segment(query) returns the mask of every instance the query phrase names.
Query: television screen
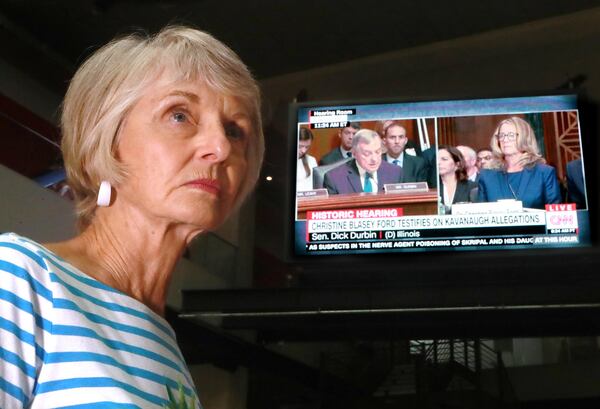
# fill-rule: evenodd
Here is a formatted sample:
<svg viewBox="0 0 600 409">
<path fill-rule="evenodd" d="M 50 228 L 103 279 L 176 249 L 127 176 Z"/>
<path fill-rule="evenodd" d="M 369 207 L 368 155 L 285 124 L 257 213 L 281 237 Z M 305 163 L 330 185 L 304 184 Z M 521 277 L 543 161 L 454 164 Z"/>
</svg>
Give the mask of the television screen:
<svg viewBox="0 0 600 409">
<path fill-rule="evenodd" d="M 294 215 L 294 255 L 301 256 L 364 254 L 410 252 L 561 248 L 591 246 L 591 234 L 582 140 L 585 130 L 581 128 L 577 95 L 544 95 L 528 97 L 400 102 L 318 104 L 298 104 L 292 111 L 296 161 Z"/>
</svg>

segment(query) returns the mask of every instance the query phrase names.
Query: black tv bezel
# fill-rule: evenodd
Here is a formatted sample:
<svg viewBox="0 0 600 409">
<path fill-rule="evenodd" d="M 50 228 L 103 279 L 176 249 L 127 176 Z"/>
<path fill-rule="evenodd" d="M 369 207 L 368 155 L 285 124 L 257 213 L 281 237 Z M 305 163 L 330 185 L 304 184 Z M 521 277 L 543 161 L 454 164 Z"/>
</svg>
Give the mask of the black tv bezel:
<svg viewBox="0 0 600 409">
<path fill-rule="evenodd" d="M 286 240 L 286 260 L 295 266 L 299 273 L 295 286 L 330 286 L 345 285 L 354 286 L 391 285 L 447 285 L 455 283 L 508 283 L 545 282 L 552 287 L 564 279 L 585 280 L 600 280 L 588 272 L 598 267 L 600 261 L 598 199 L 598 192 L 592 187 L 597 186 L 599 169 L 594 158 L 600 155 L 597 139 L 598 121 L 598 105 L 586 97 L 585 90 L 553 90 L 549 91 L 478 96 L 450 96 L 430 98 L 391 98 L 333 101 L 310 101 L 289 104 L 288 128 L 289 164 L 288 172 L 289 188 L 287 193 L 288 225 Z M 296 179 L 295 173 L 297 126 L 297 111 L 302 108 L 419 102 L 427 102 L 549 96 L 555 95 L 577 95 L 582 149 L 584 160 L 590 221 L 591 247 L 566 248 L 473 250 L 468 251 L 440 250 L 433 252 L 403 252 L 368 254 L 313 255 L 297 255 L 294 250 L 296 195 L 295 187 Z M 411 274 L 403 274 L 400 270 L 409 270 Z"/>
</svg>

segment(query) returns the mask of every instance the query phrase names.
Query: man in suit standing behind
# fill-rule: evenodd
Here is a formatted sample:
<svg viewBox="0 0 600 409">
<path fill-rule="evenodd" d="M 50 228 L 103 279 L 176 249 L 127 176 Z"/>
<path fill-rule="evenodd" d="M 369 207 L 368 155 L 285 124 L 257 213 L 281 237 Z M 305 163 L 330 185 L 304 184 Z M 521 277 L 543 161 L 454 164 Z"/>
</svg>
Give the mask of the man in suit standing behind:
<svg viewBox="0 0 600 409">
<path fill-rule="evenodd" d="M 382 140 L 378 133 L 369 129 L 362 129 L 354 135 L 352 143 L 352 151 L 353 159 L 343 163 L 326 173 L 324 179 L 324 186 L 330 194 L 357 193 L 361 192 L 372 193 L 383 191 L 384 185 L 388 183 L 399 183 L 402 179 L 402 168 L 382 161 Z"/>
<path fill-rule="evenodd" d="M 387 153 L 384 156 L 384 160 L 391 164 L 401 167 L 403 172 L 403 177 L 402 182 L 418 182 L 427 181 L 427 169 L 425 160 L 419 157 L 407 154 L 405 150 L 408 140 L 406 129 L 399 124 L 393 123 L 386 128 L 383 141 L 387 149 Z"/>
<path fill-rule="evenodd" d="M 338 131 L 338 136 L 340 139 L 340 146 L 335 148 L 323 156 L 319 164 L 320 166 L 329 165 L 351 157 L 352 143 L 353 137 L 360 128 L 359 122 L 350 122 L 346 127 L 342 128 Z"/>
</svg>

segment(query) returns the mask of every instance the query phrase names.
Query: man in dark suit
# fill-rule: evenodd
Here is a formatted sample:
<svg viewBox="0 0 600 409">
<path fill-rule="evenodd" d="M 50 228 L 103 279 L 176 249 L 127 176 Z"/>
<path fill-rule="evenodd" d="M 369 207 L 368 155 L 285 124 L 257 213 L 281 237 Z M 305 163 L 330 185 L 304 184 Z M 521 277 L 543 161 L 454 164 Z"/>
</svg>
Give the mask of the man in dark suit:
<svg viewBox="0 0 600 409">
<path fill-rule="evenodd" d="M 383 158 L 388 163 L 401 167 L 403 172 L 403 177 L 402 182 L 420 182 L 427 181 L 427 168 L 425 160 L 419 157 L 407 154 L 405 150 L 408 140 L 406 129 L 399 124 L 393 123 L 386 128 L 383 141 L 388 151 Z"/>
<path fill-rule="evenodd" d="M 362 129 L 354 135 L 352 146 L 353 159 L 341 164 L 325 174 L 324 181 L 324 186 L 330 194 L 355 193 L 363 192 L 368 193 L 382 192 L 385 184 L 390 183 L 399 183 L 402 179 L 402 168 L 387 163 L 382 160 L 382 140 L 377 132 L 367 129 Z"/>
<path fill-rule="evenodd" d="M 353 137 L 360 128 L 359 122 L 349 122 L 347 127 L 341 128 L 338 132 L 338 136 L 340 139 L 340 146 L 335 148 L 322 157 L 319 163 L 320 166 L 332 164 L 351 157 L 352 143 Z"/>
<path fill-rule="evenodd" d="M 422 151 L 421 156 L 425 161 L 426 167 L 427 180 L 429 188 L 436 188 L 437 186 L 438 175 L 437 158 L 437 147 L 433 146 Z"/>
<path fill-rule="evenodd" d="M 581 159 L 577 159 L 567 163 L 566 167 L 567 179 L 567 201 L 576 203 L 577 209 L 587 209 L 586 203 L 585 190 L 583 172 L 583 165 Z"/>
</svg>

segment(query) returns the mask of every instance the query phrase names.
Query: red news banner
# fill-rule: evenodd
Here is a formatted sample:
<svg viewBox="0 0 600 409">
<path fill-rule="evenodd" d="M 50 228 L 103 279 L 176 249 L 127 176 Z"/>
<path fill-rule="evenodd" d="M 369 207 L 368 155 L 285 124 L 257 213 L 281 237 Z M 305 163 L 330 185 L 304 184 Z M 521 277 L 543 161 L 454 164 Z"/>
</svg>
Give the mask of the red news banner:
<svg viewBox="0 0 600 409">
<path fill-rule="evenodd" d="M 307 211 L 307 220 L 313 227 L 317 222 L 320 228 L 317 230 L 328 230 L 327 232 L 311 233 L 311 229 L 307 229 L 307 242 L 316 241 L 343 240 L 353 240 L 384 239 L 384 230 L 394 227 L 395 219 L 399 217 L 403 216 L 403 208 L 384 208 L 378 209 L 366 208 L 364 209 L 353 209 L 318 211 Z"/>
</svg>

